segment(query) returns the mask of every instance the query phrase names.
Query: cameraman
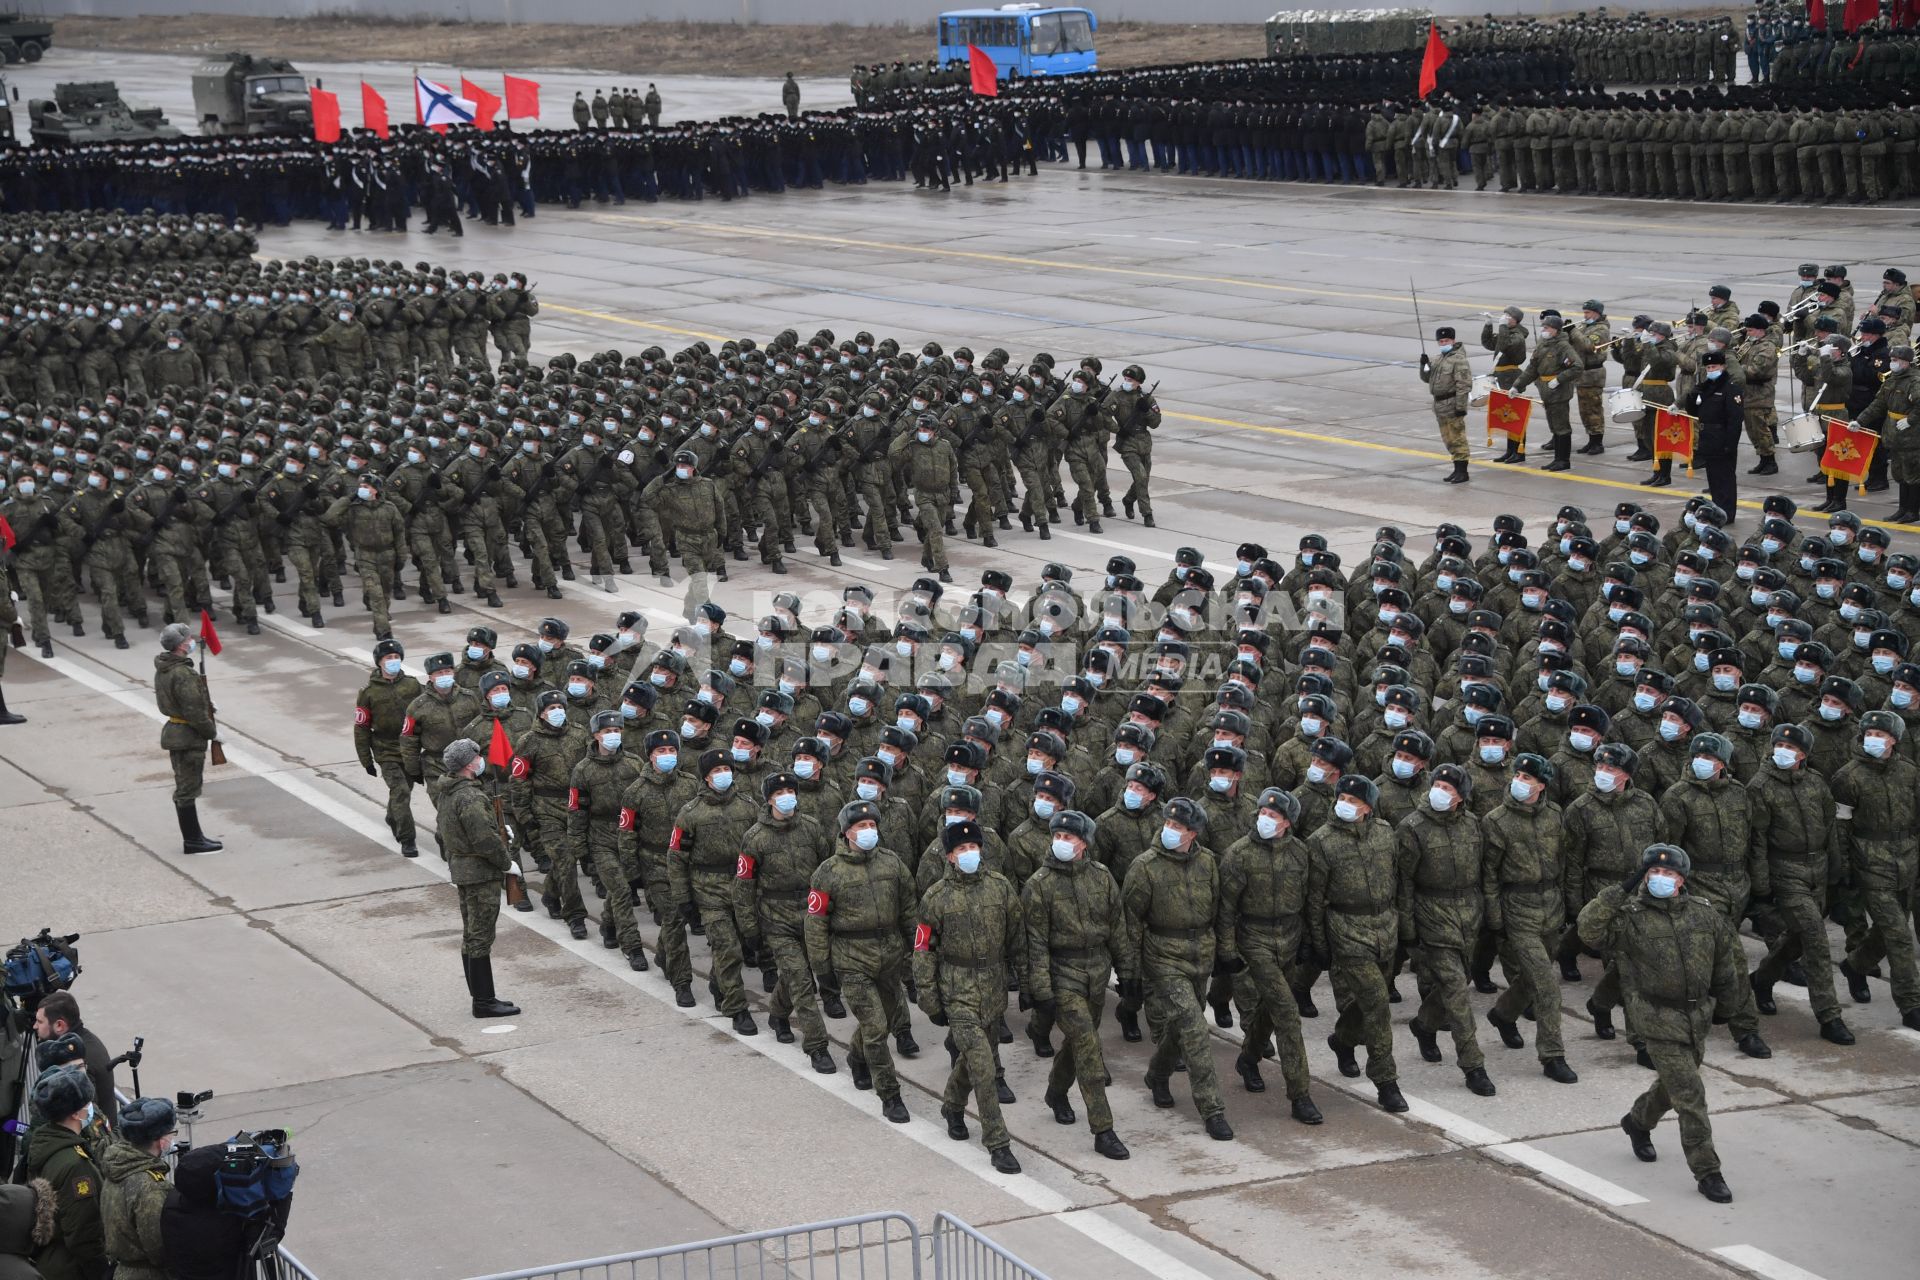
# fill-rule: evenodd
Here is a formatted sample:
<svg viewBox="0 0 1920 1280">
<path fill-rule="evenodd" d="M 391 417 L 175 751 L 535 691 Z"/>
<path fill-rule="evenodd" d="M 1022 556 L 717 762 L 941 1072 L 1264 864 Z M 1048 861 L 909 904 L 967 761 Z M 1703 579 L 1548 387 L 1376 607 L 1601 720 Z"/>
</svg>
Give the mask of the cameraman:
<svg viewBox="0 0 1920 1280">
<path fill-rule="evenodd" d="M 67 991 L 55 991 L 43 997 L 35 1013 L 34 1030 L 37 1040 L 46 1041 L 67 1034 L 77 1035 L 85 1047 L 86 1072 L 92 1084 L 95 1104 L 110 1129 L 117 1126 L 117 1104 L 110 1054 L 102 1041 L 83 1025 L 77 1000 Z"/>
<path fill-rule="evenodd" d="M 133 1100 L 122 1113 L 119 1130 L 99 1158 L 105 1184 L 100 1201 L 106 1251 L 115 1266 L 114 1280 L 167 1280 L 162 1239 L 162 1216 L 170 1185 L 165 1157 L 176 1130 L 174 1106 L 164 1099 L 150 1097 Z"/>
</svg>

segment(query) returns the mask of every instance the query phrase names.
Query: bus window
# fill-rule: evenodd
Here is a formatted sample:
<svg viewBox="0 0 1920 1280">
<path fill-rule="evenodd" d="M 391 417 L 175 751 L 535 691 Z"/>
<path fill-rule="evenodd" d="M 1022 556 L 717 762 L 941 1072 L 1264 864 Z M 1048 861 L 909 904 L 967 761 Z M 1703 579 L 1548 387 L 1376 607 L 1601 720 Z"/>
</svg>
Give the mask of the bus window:
<svg viewBox="0 0 1920 1280">
<path fill-rule="evenodd" d="M 1094 53 L 1093 33 L 1089 16 L 1082 12 L 1065 12 L 1058 15 L 1060 34 L 1059 52 Z"/>
<path fill-rule="evenodd" d="M 1062 51 L 1059 14 L 1034 14 L 1030 19 L 1031 33 L 1029 47 L 1030 53 L 1036 56 L 1051 55 Z"/>
</svg>

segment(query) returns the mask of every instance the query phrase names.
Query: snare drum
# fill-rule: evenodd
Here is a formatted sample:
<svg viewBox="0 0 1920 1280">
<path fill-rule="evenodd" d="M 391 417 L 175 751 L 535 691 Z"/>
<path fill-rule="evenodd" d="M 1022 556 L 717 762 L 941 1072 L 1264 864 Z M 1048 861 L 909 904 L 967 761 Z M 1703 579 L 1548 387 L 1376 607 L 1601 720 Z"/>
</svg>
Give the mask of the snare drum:
<svg viewBox="0 0 1920 1280">
<path fill-rule="evenodd" d="M 1495 388 L 1495 380 L 1491 374 L 1482 374 L 1474 377 L 1470 388 L 1469 401 L 1470 407 L 1483 407 L 1489 403 L 1491 391 Z"/>
<path fill-rule="evenodd" d="M 1642 393 L 1636 388 L 1619 388 L 1608 390 L 1605 394 L 1605 412 L 1610 421 L 1620 424 L 1636 424 L 1642 419 L 1645 407 Z"/>
<path fill-rule="evenodd" d="M 1791 453 L 1813 452 L 1821 448 L 1823 439 L 1821 414 L 1813 413 L 1802 413 L 1778 422 L 1779 443 Z"/>
</svg>

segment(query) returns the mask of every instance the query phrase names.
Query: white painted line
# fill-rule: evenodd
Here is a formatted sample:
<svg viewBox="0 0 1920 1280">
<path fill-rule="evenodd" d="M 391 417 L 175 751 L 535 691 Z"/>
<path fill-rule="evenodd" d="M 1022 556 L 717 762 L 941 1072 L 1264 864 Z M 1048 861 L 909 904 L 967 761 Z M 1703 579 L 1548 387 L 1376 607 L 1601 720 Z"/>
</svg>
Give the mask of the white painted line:
<svg viewBox="0 0 1920 1280">
<path fill-rule="evenodd" d="M 1220 1273 L 1201 1271 L 1150 1243 L 1142 1231 L 1114 1221 L 1099 1210 L 1086 1209 L 1052 1215 L 1054 1220 L 1080 1233 L 1161 1280 L 1216 1280 Z M 1160 1231 L 1141 1215 L 1144 1231 Z"/>
<path fill-rule="evenodd" d="M 1711 1251 L 1730 1264 L 1770 1280 L 1824 1280 L 1819 1275 L 1790 1263 L 1751 1245 L 1740 1244 L 1716 1248 Z"/>
<path fill-rule="evenodd" d="M 1149 239 L 1161 242 L 1191 245 L 1196 245 L 1202 243 L 1196 240 L 1161 236 L 1150 236 Z"/>
<path fill-rule="evenodd" d="M 955 1143 L 926 1115 L 916 1115 L 910 1124 L 889 1128 L 1045 1216 L 1067 1215 L 1076 1208 L 1067 1196 L 1028 1174 L 1009 1176 L 992 1171 L 988 1154 L 978 1142 Z M 562 921 L 553 921 L 540 912 L 501 911 L 500 922 L 530 930 L 688 1019 L 722 1029 L 717 1013 L 678 1008 L 651 969 L 652 981 L 643 984 L 619 953 L 606 950 L 596 938 L 573 940 Z M 273 762 L 231 745 L 226 752 L 229 765 L 248 772 L 383 848 L 392 842 L 383 820 L 360 812 L 289 772 L 288 761 Z M 874 1095 L 856 1090 L 845 1070 L 829 1077 L 813 1072 L 806 1059 L 767 1037 L 736 1038 L 736 1043 L 819 1087 L 872 1118 Z M 1176 1280 L 1207 1280 L 1207 1274 L 1180 1263 L 1148 1240 L 1113 1222 L 1089 1226 L 1063 1216 L 1061 1221 L 1124 1257 L 1165 1259 L 1153 1269 Z M 163 720 L 146 685 L 120 687 L 64 658 L 44 659 L 30 659 L 156 722 Z M 1080 1182 L 1077 1171 L 1028 1146 L 1022 1157 L 1029 1165 L 1044 1161 L 1060 1182 Z M 450 868 L 433 858 L 413 860 L 413 868 L 443 881 L 450 880 Z"/>
<path fill-rule="evenodd" d="M 1422 1099 L 1407 1096 L 1410 1117 L 1438 1128 L 1456 1141 L 1468 1146 L 1479 1147 L 1491 1147 L 1509 1144 L 1511 1140 L 1494 1130 Z"/>
<path fill-rule="evenodd" d="M 1524 1142 L 1514 1142 L 1488 1148 L 1488 1152 L 1526 1166 L 1591 1198 L 1614 1208 L 1646 1203 L 1646 1198 L 1577 1167 Z"/>
</svg>

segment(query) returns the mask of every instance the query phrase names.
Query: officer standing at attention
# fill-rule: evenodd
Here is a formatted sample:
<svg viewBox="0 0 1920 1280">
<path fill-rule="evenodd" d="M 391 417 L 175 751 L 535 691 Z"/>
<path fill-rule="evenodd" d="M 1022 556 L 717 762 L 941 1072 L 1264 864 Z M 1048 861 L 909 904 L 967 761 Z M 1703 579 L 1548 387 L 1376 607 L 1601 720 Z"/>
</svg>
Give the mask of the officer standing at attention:
<svg viewBox="0 0 1920 1280">
<path fill-rule="evenodd" d="M 1697 419 L 1699 436 L 1695 443 L 1695 455 L 1705 469 L 1708 489 L 1714 503 L 1731 516 L 1737 509 L 1737 457 L 1745 422 L 1744 387 L 1727 375 L 1727 352 L 1710 350 L 1702 356 L 1703 377 L 1685 399 L 1685 410 Z"/>
<path fill-rule="evenodd" d="M 1655 844 L 1644 850 L 1639 867 L 1620 884 L 1603 889 L 1581 912 L 1578 931 L 1588 946 L 1615 957 L 1631 1026 L 1643 1039 L 1659 1076 L 1620 1120 L 1637 1158 L 1648 1163 L 1658 1159 L 1650 1133 L 1669 1108 L 1678 1113 L 1683 1150 L 1701 1194 L 1715 1203 L 1729 1203 L 1733 1196 L 1719 1168 L 1699 1068 L 1716 1007 L 1735 1007 L 1740 969 L 1734 951 L 1740 944 L 1725 913 L 1712 903 L 1684 892 L 1691 861 L 1685 851 L 1671 844 Z"/>
<path fill-rule="evenodd" d="M 794 119 L 798 117 L 801 98 L 801 91 L 794 77 L 794 73 L 789 70 L 781 87 L 782 101 L 789 119 Z"/>
<path fill-rule="evenodd" d="M 1465 429 L 1465 419 L 1473 376 L 1467 357 L 1452 326 L 1442 326 L 1434 330 L 1440 353 L 1438 361 L 1431 361 L 1423 352 L 1420 366 L 1422 380 L 1428 383 L 1440 436 L 1453 463 L 1453 470 L 1444 482 L 1454 484 L 1467 482 L 1469 451 Z"/>
<path fill-rule="evenodd" d="M 481 746 L 463 737 L 447 746 L 441 756 L 444 772 L 428 788 L 436 806 L 438 834 L 450 866 L 450 878 L 458 894 L 462 920 L 462 958 L 475 1019 L 518 1015 L 519 1007 L 496 997 L 490 957 L 500 906 L 504 878 L 512 863 L 492 806 L 479 781 L 487 765 Z"/>
<path fill-rule="evenodd" d="M 218 737 L 213 708 L 204 679 L 194 668 L 192 658 L 197 642 L 184 624 L 169 624 L 160 635 L 161 654 L 155 659 L 155 694 L 158 708 L 167 718 L 161 734 L 161 746 L 168 751 L 175 782 L 173 798 L 185 854 L 200 854 L 221 851 L 223 843 L 207 838 L 200 828 L 197 810 L 209 742 Z"/>
</svg>

